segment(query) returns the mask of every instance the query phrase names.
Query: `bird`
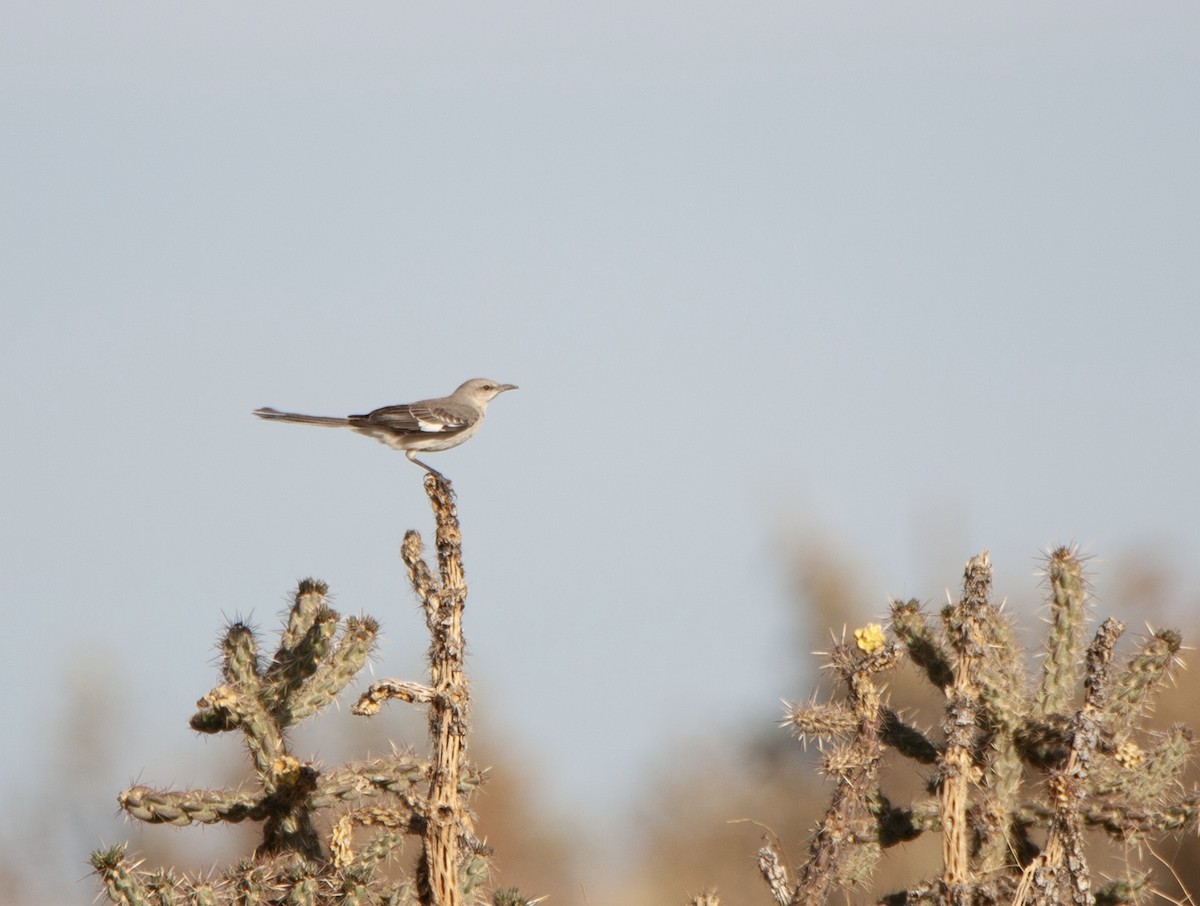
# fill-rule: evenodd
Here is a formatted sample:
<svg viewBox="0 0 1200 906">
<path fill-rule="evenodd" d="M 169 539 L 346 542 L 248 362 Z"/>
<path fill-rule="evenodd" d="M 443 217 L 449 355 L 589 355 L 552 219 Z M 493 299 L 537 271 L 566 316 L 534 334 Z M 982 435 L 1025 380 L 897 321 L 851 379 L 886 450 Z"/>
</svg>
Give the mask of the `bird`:
<svg viewBox="0 0 1200 906">
<path fill-rule="evenodd" d="M 327 427 L 346 427 L 403 452 L 408 460 L 439 478 L 445 478 L 440 472 L 415 457 L 418 452 L 438 452 L 458 446 L 475 434 L 481 426 L 488 404 L 502 392 L 518 389 L 514 384 L 504 384 L 487 378 L 477 378 L 465 381 L 449 396 L 378 408 L 366 414 L 343 417 L 317 416 L 280 411 L 269 407 L 258 408 L 253 414 L 263 419 Z"/>
</svg>

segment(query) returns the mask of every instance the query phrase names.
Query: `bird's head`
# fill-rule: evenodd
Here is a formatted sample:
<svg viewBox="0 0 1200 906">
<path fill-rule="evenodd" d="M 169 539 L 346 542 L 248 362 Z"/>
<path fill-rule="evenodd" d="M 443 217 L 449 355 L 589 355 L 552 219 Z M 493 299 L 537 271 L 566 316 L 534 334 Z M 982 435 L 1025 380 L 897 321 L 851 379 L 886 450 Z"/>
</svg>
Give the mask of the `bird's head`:
<svg viewBox="0 0 1200 906">
<path fill-rule="evenodd" d="M 501 393 L 510 390 L 518 389 L 516 385 L 510 384 L 504 384 L 487 378 L 475 378 L 465 382 L 455 391 L 456 395 L 468 396 L 480 405 L 485 405 Z"/>
</svg>

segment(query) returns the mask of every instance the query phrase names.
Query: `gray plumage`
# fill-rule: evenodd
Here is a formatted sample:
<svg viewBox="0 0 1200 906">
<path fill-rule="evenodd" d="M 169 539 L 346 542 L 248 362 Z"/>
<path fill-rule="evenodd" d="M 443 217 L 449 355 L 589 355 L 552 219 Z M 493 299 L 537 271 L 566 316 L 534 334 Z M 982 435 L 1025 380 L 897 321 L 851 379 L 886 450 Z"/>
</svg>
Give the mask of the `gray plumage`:
<svg viewBox="0 0 1200 906">
<path fill-rule="evenodd" d="M 466 441 L 479 429 L 489 404 L 498 394 L 518 387 L 486 379 L 478 378 L 464 382 L 450 396 L 379 408 L 364 415 L 352 415 L 344 418 L 317 416 L 285 412 L 266 407 L 257 410 L 253 413 L 263 419 L 328 427 L 347 427 L 403 452 L 410 461 L 441 478 L 441 473 L 416 458 L 414 453 L 426 451 L 435 452 L 452 448 Z"/>
</svg>

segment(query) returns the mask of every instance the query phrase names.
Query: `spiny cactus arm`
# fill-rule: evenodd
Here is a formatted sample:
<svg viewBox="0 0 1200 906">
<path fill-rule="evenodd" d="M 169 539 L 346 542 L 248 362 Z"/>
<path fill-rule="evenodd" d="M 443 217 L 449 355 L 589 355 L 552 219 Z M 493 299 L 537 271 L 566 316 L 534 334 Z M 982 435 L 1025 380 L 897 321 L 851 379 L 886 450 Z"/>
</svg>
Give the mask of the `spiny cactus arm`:
<svg viewBox="0 0 1200 906">
<path fill-rule="evenodd" d="M 256 793 L 202 791 L 164 792 L 136 786 L 120 794 L 119 803 L 129 814 L 149 823 L 167 823 L 185 825 L 194 823 L 237 822 L 247 818 L 264 821 L 264 839 L 258 851 L 261 855 L 294 851 L 306 858 L 319 858 L 322 852 L 310 815 L 310 806 L 319 773 L 313 766 L 301 763 L 285 752 L 267 761 L 262 750 L 254 748 L 255 735 L 248 731 L 246 735 L 259 772 L 263 790 Z M 251 716 L 241 724 L 245 729 L 266 722 L 265 715 Z M 193 727 L 206 712 L 202 712 L 193 718 Z"/>
<path fill-rule="evenodd" d="M 266 708 L 258 697 L 244 694 L 239 696 L 240 728 L 243 732 L 245 742 L 261 779 L 269 788 L 269 779 L 275 772 L 275 766 L 279 759 L 287 756 L 283 731 L 274 716 Z"/>
<path fill-rule="evenodd" d="M 981 711 L 980 718 L 988 729 L 1010 738 L 1025 721 L 1030 709 L 1028 681 L 1021 648 L 1017 642 L 1011 622 L 999 608 L 989 606 L 979 611 L 979 622 L 984 641 L 982 656 L 979 661 L 977 680 Z"/>
<path fill-rule="evenodd" d="M 328 609 L 328 585 L 311 577 L 300 581 L 289 612 L 287 626 L 282 634 L 279 647 L 272 663 L 266 672 L 268 676 L 280 673 L 293 658 L 293 651 L 303 640 L 311 628 L 319 613 Z"/>
<path fill-rule="evenodd" d="M 368 794 L 373 791 L 388 792 L 400 792 L 428 781 L 430 762 L 410 752 L 397 752 L 390 756 L 369 761 L 352 763 L 323 772 L 320 778 L 317 793 L 322 808 L 336 801 L 355 795 Z"/>
<path fill-rule="evenodd" d="M 906 647 L 909 659 L 924 672 L 929 681 L 937 688 L 946 689 L 953 681 L 952 657 L 932 627 L 928 615 L 923 612 L 920 602 L 913 598 L 905 602 L 892 601 L 891 627 L 894 634 Z"/>
<path fill-rule="evenodd" d="M 1045 571 L 1049 592 L 1048 606 L 1050 614 L 1042 678 L 1035 697 L 1037 712 L 1042 716 L 1069 712 L 1076 687 L 1086 613 L 1085 609 L 1087 589 L 1079 556 L 1075 549 L 1063 546 L 1056 549 L 1050 554 Z"/>
<path fill-rule="evenodd" d="M 340 614 L 327 606 L 322 606 L 314 616 L 310 626 L 300 640 L 285 651 L 281 648 L 267 674 L 265 698 L 273 712 L 277 714 L 285 727 L 299 721 L 302 717 L 296 716 L 296 693 L 308 679 L 318 672 L 329 656 L 340 620 Z"/>
<path fill-rule="evenodd" d="M 93 868 L 99 877 L 111 902 L 120 906 L 146 906 L 150 903 L 148 890 L 137 872 L 137 865 L 131 865 L 126 858 L 127 847 L 123 843 L 106 850 L 96 850 L 89 859 Z"/>
<path fill-rule="evenodd" d="M 1182 831 L 1200 832 L 1200 789 L 1193 789 L 1185 796 L 1152 810 L 1131 808 L 1118 803 L 1088 804 L 1082 810 L 1082 820 L 1087 827 L 1102 830 L 1114 839 L 1119 841 L 1136 840 L 1154 833 Z M 1019 811 L 1019 819 L 1031 825 L 1050 825 L 1054 815 L 1054 809 L 1042 804 L 1028 802 Z"/>
<path fill-rule="evenodd" d="M 433 632 L 437 617 L 439 586 L 424 558 L 421 535 L 413 529 L 406 532 L 401 548 L 401 558 L 406 567 L 413 590 L 420 601 L 426 617 L 427 626 Z"/>
<path fill-rule="evenodd" d="M 836 739 L 847 737 L 855 731 L 857 720 L 853 712 L 844 702 L 836 701 L 821 703 L 811 701 L 807 704 L 791 703 L 784 701 L 784 717 L 780 722 L 780 726 L 788 727 L 805 747 L 811 741 L 819 744 Z"/>
<path fill-rule="evenodd" d="M 1194 790 L 1187 795 L 1176 801 L 1151 810 L 1137 810 L 1116 806 L 1105 808 L 1088 807 L 1083 816 L 1090 826 L 1101 828 L 1114 838 L 1121 840 L 1130 840 L 1156 833 L 1185 830 L 1193 832 L 1200 832 L 1200 790 Z"/>
<path fill-rule="evenodd" d="M 820 703 L 812 700 L 805 704 L 784 701 L 784 716 L 779 726 L 789 728 L 806 747 L 809 742 L 823 743 L 850 736 L 858 727 L 858 717 L 846 701 L 832 701 Z M 883 706 L 881 710 L 881 734 L 884 742 L 905 756 L 925 764 L 932 764 L 938 759 L 939 749 L 923 731 L 908 723 L 893 709 Z"/>
<path fill-rule="evenodd" d="M 408 837 L 420 835 L 421 831 L 419 825 L 402 831 L 389 831 L 378 833 L 355 851 L 353 860 L 340 869 L 348 874 L 369 872 L 382 863 L 399 858 Z M 411 891 L 411 885 L 406 885 L 413 906 L 417 904 L 415 892 Z M 369 899 L 364 902 L 373 904 L 379 901 L 373 899 Z"/>
<path fill-rule="evenodd" d="M 807 704 L 791 703 L 784 701 L 784 716 L 779 725 L 789 728 L 804 745 L 813 742 L 821 743 L 849 736 L 856 730 L 858 718 L 845 702 L 834 701 L 822 703 L 811 701 Z M 885 707 L 881 710 L 882 722 L 880 730 L 884 742 L 905 756 L 924 764 L 935 764 L 940 750 L 922 731 L 907 722 L 893 709 Z"/>
<path fill-rule="evenodd" d="M 980 626 L 986 640 L 977 673 L 979 711 L 977 717 L 983 733 L 975 756 L 981 781 L 974 786 L 975 804 L 972 825 L 973 843 L 972 870 L 975 877 L 993 877 L 1011 863 L 1011 856 L 1016 848 L 1012 835 L 1012 809 L 1018 801 L 1024 770 L 1014 737 L 1025 725 L 1031 705 L 1023 654 L 1017 643 L 1011 622 L 998 607 L 986 607 L 979 612 Z"/>
<path fill-rule="evenodd" d="M 994 876 L 1012 862 L 1012 853 L 1020 851 L 1021 845 L 1014 837 L 1016 830 L 1013 822 L 1014 808 L 1019 800 L 1024 770 L 1019 752 L 1010 734 L 995 734 L 982 752 L 982 770 L 983 782 L 978 785 L 974 832 L 977 848 L 974 858 L 975 871 L 978 876 Z"/>
<path fill-rule="evenodd" d="M 979 687 L 978 674 L 988 640 L 982 612 L 990 607 L 992 567 L 986 550 L 969 561 L 965 569 L 963 594 L 959 601 L 944 612 L 948 640 L 958 658 L 954 666 L 954 679 L 947 691 L 948 697 L 944 730 L 946 739 L 940 774 L 943 835 L 944 884 L 947 906 L 966 906 L 971 901 L 970 834 L 968 823 L 969 791 L 975 772 L 974 754 L 976 746 Z"/>
<path fill-rule="evenodd" d="M 346 621 L 337 644 L 333 651 L 323 658 L 307 682 L 303 683 L 288 700 L 286 706 L 290 723 L 300 721 L 332 703 L 337 695 L 350 683 L 366 663 L 374 649 L 378 633 L 378 623 L 372 618 L 349 617 Z"/>
<path fill-rule="evenodd" d="M 325 808 L 341 802 L 385 795 L 395 797 L 408 810 L 423 814 L 427 808 L 425 793 L 430 780 L 431 770 L 429 762 L 412 756 L 398 755 L 391 758 L 378 760 L 364 764 L 351 764 L 321 775 L 312 803 L 312 808 Z M 477 788 L 480 778 L 478 774 L 470 774 L 465 780 L 473 781 L 472 789 Z"/>
<path fill-rule="evenodd" d="M 241 690 L 256 693 L 261 689 L 260 667 L 258 657 L 257 645 L 252 629 L 242 621 L 235 621 L 229 625 L 221 644 L 221 668 L 227 683 Z"/>
<path fill-rule="evenodd" d="M 145 786 L 133 786 L 117 796 L 120 807 L 132 817 L 147 823 L 179 826 L 225 822 L 236 823 L 246 819 L 261 819 L 262 794 L 205 790 L 181 791 L 157 791 Z"/>
<path fill-rule="evenodd" d="M 1152 702 L 1153 695 L 1170 674 L 1171 668 L 1177 664 L 1177 654 L 1182 645 L 1182 638 L 1176 630 L 1157 630 L 1130 659 L 1123 669 L 1113 680 L 1113 688 L 1107 696 L 1106 712 L 1114 734 L 1119 737 L 1127 733 Z"/>
</svg>

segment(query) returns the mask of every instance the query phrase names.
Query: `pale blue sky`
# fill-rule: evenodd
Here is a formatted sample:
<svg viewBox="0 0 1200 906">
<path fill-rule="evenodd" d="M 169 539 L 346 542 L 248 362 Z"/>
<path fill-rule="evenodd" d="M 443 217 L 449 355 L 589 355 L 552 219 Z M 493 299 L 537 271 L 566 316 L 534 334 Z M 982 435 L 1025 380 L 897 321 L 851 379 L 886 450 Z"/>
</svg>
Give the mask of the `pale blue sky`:
<svg viewBox="0 0 1200 906">
<path fill-rule="evenodd" d="M 14 3 L 0 15 L 0 380 L 9 427 L 1 435 L 0 565 L 9 629 L 0 639 L 0 681 L 9 692 L 0 769 L 18 796 L 60 733 L 79 659 L 112 671 L 123 736 L 110 791 L 80 806 L 82 849 L 127 832 L 111 822 L 114 794 L 130 779 L 187 785 L 206 745 L 185 727 L 193 702 L 213 684 L 212 646 L 223 615 L 251 614 L 267 631 L 299 576 L 327 579 L 344 611 L 374 613 L 386 628 L 375 674 L 417 678 L 424 641 L 396 553 L 405 528 L 429 528 L 420 472 L 391 451 L 353 435 L 263 424 L 249 415 L 260 404 L 335 415 L 447 392 L 472 375 L 517 383 L 468 446 L 433 458 L 458 487 L 471 589 L 467 627 L 480 714 L 490 727 L 536 757 L 546 799 L 612 818 L 679 738 L 714 736 L 727 720 L 772 721 L 781 696 L 796 696 L 785 557 L 792 533 L 830 537 L 863 557 L 864 621 L 895 595 L 938 596 L 979 548 L 991 547 L 999 593 L 1029 597 L 1039 549 L 1076 539 L 1103 559 L 1155 544 L 1197 588 L 1200 347 L 1200 7 L 1190 3 L 841 4 L 769 3 L 163 4 Z M 58 853 L 76 879 L 83 853 Z"/>
</svg>

